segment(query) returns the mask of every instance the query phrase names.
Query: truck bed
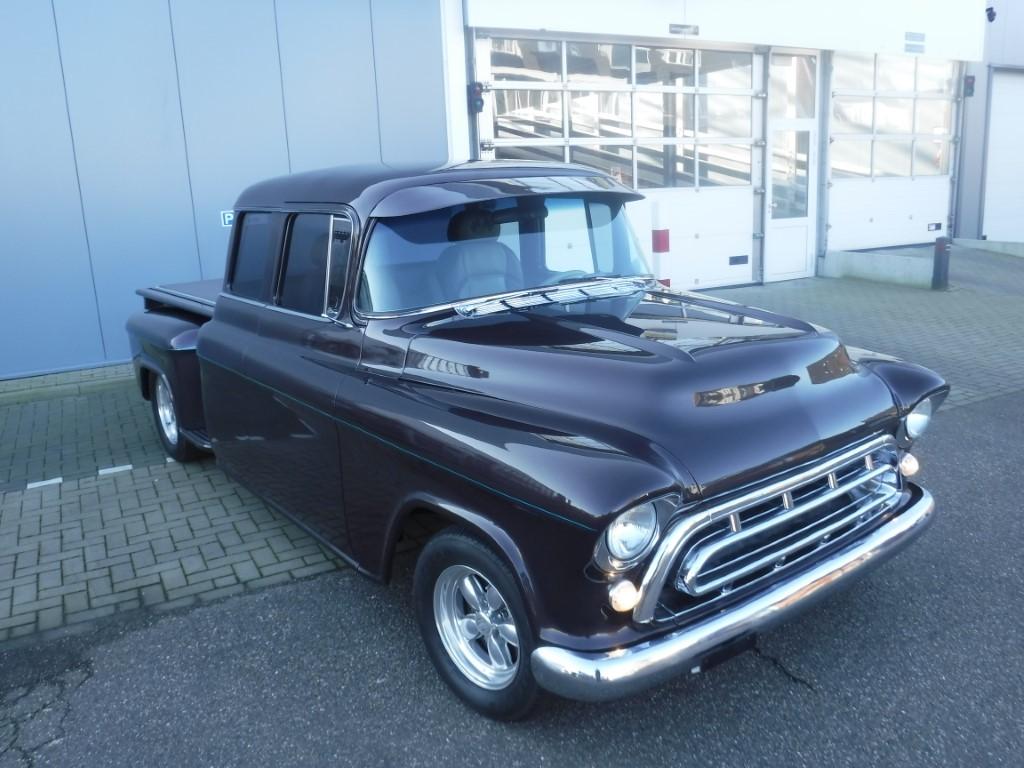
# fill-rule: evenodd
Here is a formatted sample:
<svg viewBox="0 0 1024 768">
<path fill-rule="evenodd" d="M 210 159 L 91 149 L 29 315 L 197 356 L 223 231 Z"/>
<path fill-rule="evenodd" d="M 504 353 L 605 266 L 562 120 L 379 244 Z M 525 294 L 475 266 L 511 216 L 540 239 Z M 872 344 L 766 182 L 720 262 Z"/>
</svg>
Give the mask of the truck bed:
<svg viewBox="0 0 1024 768">
<path fill-rule="evenodd" d="M 138 289 L 137 293 L 145 299 L 145 309 L 149 310 L 165 307 L 183 310 L 205 318 L 212 318 L 215 303 L 222 287 L 222 279 L 215 279 L 156 286 Z"/>
</svg>

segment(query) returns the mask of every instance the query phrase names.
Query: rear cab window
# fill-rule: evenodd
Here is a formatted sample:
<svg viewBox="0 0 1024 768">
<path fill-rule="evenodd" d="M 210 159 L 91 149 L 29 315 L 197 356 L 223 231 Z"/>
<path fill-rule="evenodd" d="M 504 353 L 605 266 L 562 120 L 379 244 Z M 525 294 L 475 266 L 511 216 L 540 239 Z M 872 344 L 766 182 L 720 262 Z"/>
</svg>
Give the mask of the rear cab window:
<svg viewBox="0 0 1024 768">
<path fill-rule="evenodd" d="M 229 284 L 229 291 L 232 295 L 257 301 L 265 301 L 269 298 L 270 288 L 278 246 L 278 223 L 274 214 L 261 212 L 247 212 L 242 214 Z"/>
</svg>

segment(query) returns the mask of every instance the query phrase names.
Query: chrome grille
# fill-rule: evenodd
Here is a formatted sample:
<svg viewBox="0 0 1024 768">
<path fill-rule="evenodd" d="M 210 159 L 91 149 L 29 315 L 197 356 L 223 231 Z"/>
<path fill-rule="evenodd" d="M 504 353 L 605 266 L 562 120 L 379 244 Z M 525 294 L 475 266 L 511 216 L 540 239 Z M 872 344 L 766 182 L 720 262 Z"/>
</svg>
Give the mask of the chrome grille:
<svg viewBox="0 0 1024 768">
<path fill-rule="evenodd" d="M 813 559 L 817 551 L 857 537 L 863 527 L 882 516 L 898 502 L 903 488 L 898 466 L 899 454 L 893 438 L 884 436 L 826 458 L 813 465 L 675 522 L 666 534 L 644 578 L 642 598 L 633 614 L 637 621 L 649 621 L 658 615 L 667 618 L 726 597 L 730 592 L 773 579 L 786 570 Z M 663 599 L 674 593 L 678 598 Z"/>
</svg>

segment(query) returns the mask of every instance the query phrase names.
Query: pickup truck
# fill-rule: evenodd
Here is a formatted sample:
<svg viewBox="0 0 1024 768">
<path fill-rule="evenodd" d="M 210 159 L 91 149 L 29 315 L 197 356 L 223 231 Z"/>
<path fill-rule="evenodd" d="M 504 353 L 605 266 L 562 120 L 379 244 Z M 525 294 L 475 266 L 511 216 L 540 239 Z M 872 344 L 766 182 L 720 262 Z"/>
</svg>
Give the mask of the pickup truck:
<svg viewBox="0 0 1024 768">
<path fill-rule="evenodd" d="M 484 715 L 512 720 L 529 712 L 541 690 L 595 702 L 631 694 L 684 672 L 696 672 L 752 646 L 758 634 L 848 583 L 914 539 L 933 518 L 933 497 L 910 480 L 919 467 L 910 449 L 949 390 L 942 378 L 923 367 L 844 345 L 828 330 L 794 318 L 664 286 L 651 275 L 627 219 L 627 203 L 640 195 L 596 170 L 567 164 L 475 162 L 426 171 L 347 166 L 256 183 L 238 197 L 224 280 L 142 289 L 146 307 L 127 322 L 141 396 L 151 401 L 157 432 L 170 457 L 185 462 L 211 450 L 224 471 L 296 521 L 361 573 L 388 580 L 397 542 L 429 531 L 413 575 L 414 608 L 429 658 L 455 694 Z"/>
</svg>

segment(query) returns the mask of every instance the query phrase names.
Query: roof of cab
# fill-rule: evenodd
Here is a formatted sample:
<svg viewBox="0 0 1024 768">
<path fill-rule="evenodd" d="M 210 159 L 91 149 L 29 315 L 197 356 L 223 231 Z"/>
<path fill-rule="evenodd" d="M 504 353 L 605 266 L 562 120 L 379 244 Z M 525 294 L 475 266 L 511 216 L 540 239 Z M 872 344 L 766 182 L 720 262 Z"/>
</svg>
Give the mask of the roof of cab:
<svg viewBox="0 0 1024 768">
<path fill-rule="evenodd" d="M 306 205 L 346 204 L 352 206 L 360 217 L 402 215 L 470 201 L 536 193 L 595 191 L 616 194 L 635 200 L 641 196 L 598 170 L 574 164 L 525 161 L 472 161 L 438 168 L 394 167 L 382 164 L 341 166 L 277 177 L 253 184 L 242 192 L 235 204 L 235 210 L 270 209 L 289 209 Z M 397 195 L 386 205 L 381 204 L 404 189 L 410 192 Z"/>
</svg>

